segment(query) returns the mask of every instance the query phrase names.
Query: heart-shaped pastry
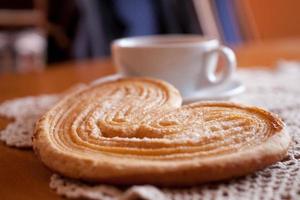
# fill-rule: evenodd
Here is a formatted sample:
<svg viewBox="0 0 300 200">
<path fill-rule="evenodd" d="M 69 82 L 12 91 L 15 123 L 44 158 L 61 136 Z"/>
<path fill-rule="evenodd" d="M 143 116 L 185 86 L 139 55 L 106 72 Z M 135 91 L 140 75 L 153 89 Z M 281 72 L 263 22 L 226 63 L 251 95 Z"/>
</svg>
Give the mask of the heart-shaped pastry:
<svg viewBox="0 0 300 200">
<path fill-rule="evenodd" d="M 291 139 L 285 130 L 283 122 L 276 116 L 271 113 L 259 108 L 224 102 L 202 102 L 181 106 L 182 99 L 178 91 L 171 85 L 160 80 L 144 78 L 127 78 L 93 85 L 65 97 L 41 118 L 37 124 L 33 140 L 34 150 L 45 165 L 51 169 L 66 176 L 74 178 L 105 183 L 122 184 L 188 185 L 231 178 L 244 175 L 272 164 L 282 159 L 286 154 Z"/>
</svg>

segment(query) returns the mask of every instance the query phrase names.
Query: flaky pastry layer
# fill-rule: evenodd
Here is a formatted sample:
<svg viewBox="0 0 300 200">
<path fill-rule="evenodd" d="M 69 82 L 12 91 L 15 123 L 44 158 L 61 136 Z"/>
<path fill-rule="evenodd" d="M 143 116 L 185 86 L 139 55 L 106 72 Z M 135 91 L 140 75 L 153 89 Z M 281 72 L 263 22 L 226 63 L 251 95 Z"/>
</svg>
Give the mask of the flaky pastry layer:
<svg viewBox="0 0 300 200">
<path fill-rule="evenodd" d="M 221 180 L 246 174 L 262 168 L 282 159 L 286 153 L 290 142 L 290 137 L 285 131 L 283 122 L 276 115 L 259 108 L 224 102 L 200 102 L 181 106 L 182 99 L 178 91 L 171 85 L 160 80 L 145 78 L 127 78 L 93 85 L 67 96 L 42 117 L 37 124 L 33 140 L 35 151 L 44 164 L 53 170 L 66 176 L 74 178 L 105 183 L 122 184 L 127 184 L 184 185 L 191 185 L 209 181 Z"/>
</svg>

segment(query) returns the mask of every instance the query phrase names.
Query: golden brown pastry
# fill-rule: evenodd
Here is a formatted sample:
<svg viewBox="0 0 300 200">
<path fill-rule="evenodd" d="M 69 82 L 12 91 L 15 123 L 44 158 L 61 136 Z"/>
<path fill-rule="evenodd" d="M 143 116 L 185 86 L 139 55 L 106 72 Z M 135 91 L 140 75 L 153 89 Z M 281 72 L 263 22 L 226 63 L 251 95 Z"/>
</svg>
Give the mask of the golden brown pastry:
<svg viewBox="0 0 300 200">
<path fill-rule="evenodd" d="M 35 151 L 44 164 L 51 169 L 68 177 L 104 183 L 126 184 L 187 185 L 219 180 L 240 176 L 255 171 L 282 159 L 286 154 L 290 141 L 290 137 L 285 131 L 283 122 L 276 116 L 259 108 L 224 102 L 202 102 L 181 106 L 181 97 L 178 91 L 168 83 L 159 80 L 142 78 L 128 78 L 94 85 L 74 94 L 67 96 L 42 117 L 37 124 L 33 142 Z"/>
</svg>

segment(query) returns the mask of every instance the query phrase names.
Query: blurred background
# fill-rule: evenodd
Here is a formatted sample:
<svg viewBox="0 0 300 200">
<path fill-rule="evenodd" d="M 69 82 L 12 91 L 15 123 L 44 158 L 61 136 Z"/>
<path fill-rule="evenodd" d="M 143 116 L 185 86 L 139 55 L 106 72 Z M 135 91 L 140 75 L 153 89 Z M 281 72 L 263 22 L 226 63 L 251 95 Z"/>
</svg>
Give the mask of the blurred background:
<svg viewBox="0 0 300 200">
<path fill-rule="evenodd" d="M 216 37 L 236 50 L 256 44 L 256 48 L 260 48 L 258 44 L 270 41 L 286 41 L 290 38 L 299 38 L 300 34 L 300 0 L 190 0 L 67 0 L 0 0 L 0 73 L 25 73 L 55 67 L 57 63 L 110 57 L 110 42 L 116 38 L 142 35 L 165 34 L 198 34 Z M 256 51 L 255 50 L 245 51 L 247 55 Z"/>
</svg>

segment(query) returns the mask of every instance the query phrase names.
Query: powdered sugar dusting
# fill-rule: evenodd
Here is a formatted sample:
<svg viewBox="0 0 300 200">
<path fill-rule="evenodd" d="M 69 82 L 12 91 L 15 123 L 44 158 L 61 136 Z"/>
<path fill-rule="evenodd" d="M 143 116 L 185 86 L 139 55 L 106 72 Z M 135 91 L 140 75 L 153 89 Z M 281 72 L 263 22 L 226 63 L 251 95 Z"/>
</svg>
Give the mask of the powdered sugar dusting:
<svg viewBox="0 0 300 200">
<path fill-rule="evenodd" d="M 155 200 L 165 199 L 169 200 L 182 199 L 214 199 L 219 200 L 242 199 L 250 200 L 255 199 L 259 200 L 270 199 L 278 200 L 285 199 L 300 199 L 300 97 L 300 66 L 296 63 L 284 63 L 282 67 L 290 66 L 285 69 L 281 69 L 275 72 L 271 72 L 262 70 L 240 70 L 238 75 L 248 88 L 246 93 L 233 99 L 234 101 L 251 104 L 264 107 L 278 114 L 283 119 L 287 126 L 288 131 L 293 138 L 293 142 L 287 156 L 284 160 L 273 165 L 265 169 L 242 178 L 236 179 L 226 182 L 222 182 L 180 189 L 170 188 L 160 188 L 152 186 L 135 186 L 127 188 L 120 188 L 115 186 L 102 184 L 92 185 L 70 179 L 57 175 L 53 175 L 50 182 L 50 186 L 57 194 L 72 198 L 81 198 L 105 200 L 134 199 L 138 198 L 142 199 Z M 0 106 L 0 115 L 8 113 L 7 117 L 19 118 L 19 116 L 10 115 L 9 104 L 8 102 Z M 14 137 L 22 143 L 22 140 L 26 141 L 26 135 L 28 140 L 27 145 L 31 144 L 31 136 L 27 135 L 16 134 Z M 20 104 L 19 108 L 23 108 L 30 114 L 27 104 L 32 107 L 33 103 Z M 17 109 L 11 108 L 18 115 L 20 114 Z M 29 97 L 30 101 L 38 101 L 35 98 Z M 13 135 L 17 132 L 11 131 L 8 133 Z M 23 116 L 23 122 L 28 124 Z M 0 139 L 4 136 L 1 131 Z M 223 127 L 215 127 L 217 130 Z"/>
<path fill-rule="evenodd" d="M 239 71 L 239 76 L 246 85 L 248 89 L 246 93 L 233 99 L 235 101 L 264 107 L 276 113 L 282 117 L 286 124 L 289 132 L 293 138 L 293 143 L 286 158 L 282 161 L 275 164 L 265 169 L 245 177 L 224 182 L 209 184 L 182 189 L 152 187 L 151 189 L 144 186 L 137 186 L 142 189 L 150 195 L 159 192 L 160 197 L 167 200 L 184 199 L 202 199 L 207 200 L 211 199 L 222 200 L 241 199 L 250 200 L 255 199 L 260 200 L 275 199 L 273 200 L 289 199 L 293 200 L 300 199 L 300 106 L 300 101 L 299 97 L 300 91 L 300 67 L 298 64 L 292 70 L 290 66 L 287 70 L 282 69 L 277 72 L 272 72 L 260 70 L 243 70 Z M 68 187 L 70 180 L 60 176 L 56 176 L 51 181 L 52 189 L 56 190 L 61 187 L 55 182 L 64 181 Z M 130 187 L 124 190 L 120 190 L 117 196 L 110 197 L 110 200 L 119 199 L 130 189 Z M 70 189 L 65 188 L 59 193 L 70 197 L 73 193 L 74 197 L 78 197 Z M 79 184 L 74 184 L 75 188 L 84 188 Z M 147 199 L 156 200 L 160 198 L 154 196 Z M 222 129 L 227 124 L 222 124 L 223 127 L 214 127 Z M 236 131 L 241 131 L 238 126 Z M 102 183 L 96 186 L 104 186 Z M 257 80 L 257 76 L 259 81 L 252 81 Z M 84 184 L 85 187 L 89 185 Z"/>
</svg>

